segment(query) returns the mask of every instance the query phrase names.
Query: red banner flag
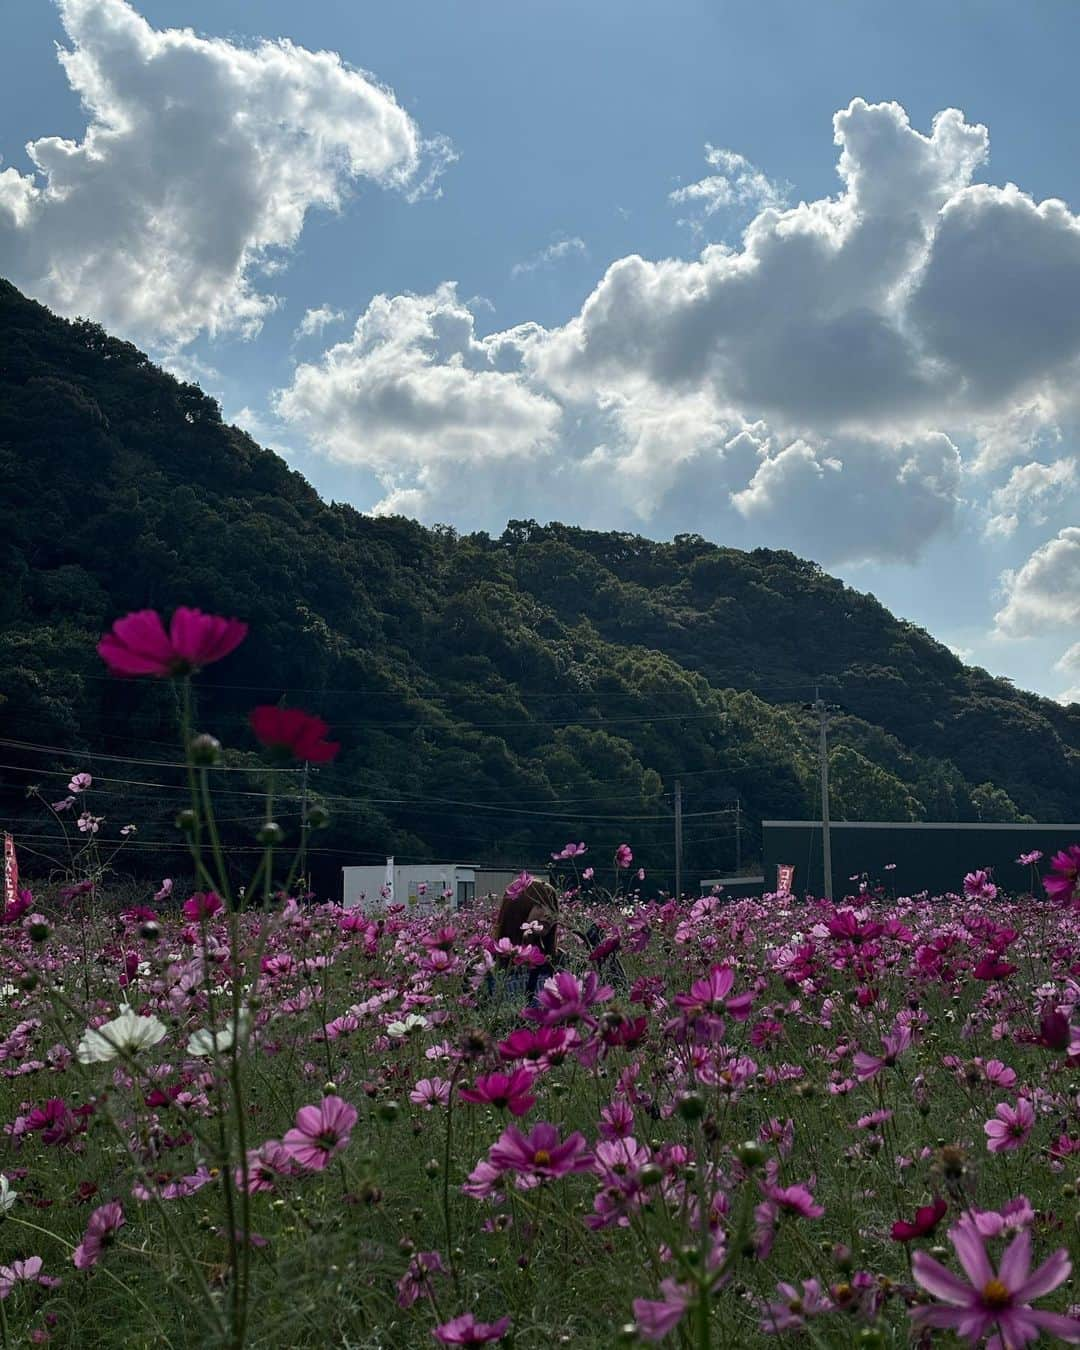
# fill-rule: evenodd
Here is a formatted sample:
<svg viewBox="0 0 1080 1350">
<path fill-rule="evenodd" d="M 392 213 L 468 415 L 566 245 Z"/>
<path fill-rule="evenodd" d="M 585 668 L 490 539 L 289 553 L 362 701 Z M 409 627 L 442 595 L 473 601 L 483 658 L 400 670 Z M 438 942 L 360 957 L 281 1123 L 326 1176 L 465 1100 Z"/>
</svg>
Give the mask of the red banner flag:
<svg viewBox="0 0 1080 1350">
<path fill-rule="evenodd" d="M 16 902 L 18 893 L 18 867 L 13 836 L 9 833 L 4 833 L 4 894 L 5 906 L 11 906 Z"/>
<path fill-rule="evenodd" d="M 791 894 L 795 870 L 794 865 L 781 864 L 777 866 L 777 892 L 780 894 Z"/>
</svg>

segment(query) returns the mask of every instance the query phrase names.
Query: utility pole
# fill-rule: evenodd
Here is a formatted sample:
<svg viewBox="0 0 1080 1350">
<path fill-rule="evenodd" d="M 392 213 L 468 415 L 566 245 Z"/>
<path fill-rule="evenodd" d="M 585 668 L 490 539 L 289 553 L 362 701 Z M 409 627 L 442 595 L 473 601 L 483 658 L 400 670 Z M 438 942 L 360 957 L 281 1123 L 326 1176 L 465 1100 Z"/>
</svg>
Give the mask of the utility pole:
<svg viewBox="0 0 1080 1350">
<path fill-rule="evenodd" d="M 828 757 L 827 732 L 827 713 L 826 704 L 821 700 L 819 686 L 815 685 L 815 706 L 819 718 L 819 754 L 821 781 L 821 805 L 823 852 L 823 878 L 825 898 L 832 900 L 833 890 L 829 804 Z"/>
<path fill-rule="evenodd" d="M 307 880 L 307 863 L 308 839 L 310 828 L 308 818 L 308 793 L 309 761 L 305 759 L 303 764 L 302 781 L 301 830 L 300 877 L 301 890 L 305 894 L 310 889 Z"/>
<path fill-rule="evenodd" d="M 736 875 L 741 875 L 742 858 L 741 841 L 741 799 L 736 796 L 735 809 L 735 815 Z"/>
<path fill-rule="evenodd" d="M 676 779 L 674 786 L 675 865 L 675 898 L 681 898 L 682 892 L 682 860 L 683 846 L 682 823 L 682 787 L 681 780 Z"/>
</svg>

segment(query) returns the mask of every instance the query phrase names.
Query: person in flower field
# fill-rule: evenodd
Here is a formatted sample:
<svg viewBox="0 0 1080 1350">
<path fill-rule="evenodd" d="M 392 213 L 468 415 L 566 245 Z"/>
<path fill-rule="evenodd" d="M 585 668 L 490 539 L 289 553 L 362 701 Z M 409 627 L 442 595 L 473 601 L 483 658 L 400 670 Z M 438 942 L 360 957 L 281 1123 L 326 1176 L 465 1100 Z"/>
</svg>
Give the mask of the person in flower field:
<svg viewBox="0 0 1080 1350">
<path fill-rule="evenodd" d="M 497 915 L 494 930 L 494 938 L 497 945 L 496 960 L 500 969 L 509 972 L 508 991 L 515 994 L 524 993 L 531 1000 L 544 981 L 553 975 L 558 954 L 558 893 L 552 884 L 523 872 L 505 891 Z M 508 944 L 521 948 L 533 947 L 539 951 L 543 959 L 527 965 L 517 963 L 514 953 L 497 949 Z"/>
</svg>

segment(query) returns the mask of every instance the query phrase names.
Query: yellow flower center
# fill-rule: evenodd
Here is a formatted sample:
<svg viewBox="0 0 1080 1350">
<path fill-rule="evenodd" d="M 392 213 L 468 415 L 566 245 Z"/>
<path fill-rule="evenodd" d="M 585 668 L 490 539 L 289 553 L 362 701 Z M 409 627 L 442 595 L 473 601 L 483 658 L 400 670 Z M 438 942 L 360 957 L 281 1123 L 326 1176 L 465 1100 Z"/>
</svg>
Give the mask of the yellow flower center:
<svg viewBox="0 0 1080 1350">
<path fill-rule="evenodd" d="M 986 1306 L 993 1309 L 999 1309 L 1008 1306 L 1011 1301 L 1011 1293 L 999 1279 L 994 1278 L 986 1284 L 982 1292 L 982 1297 Z"/>
<path fill-rule="evenodd" d="M 534 1164 L 541 1166 L 548 1166 L 551 1162 L 551 1156 L 548 1150 L 540 1149 L 535 1152 L 534 1157 Z"/>
</svg>

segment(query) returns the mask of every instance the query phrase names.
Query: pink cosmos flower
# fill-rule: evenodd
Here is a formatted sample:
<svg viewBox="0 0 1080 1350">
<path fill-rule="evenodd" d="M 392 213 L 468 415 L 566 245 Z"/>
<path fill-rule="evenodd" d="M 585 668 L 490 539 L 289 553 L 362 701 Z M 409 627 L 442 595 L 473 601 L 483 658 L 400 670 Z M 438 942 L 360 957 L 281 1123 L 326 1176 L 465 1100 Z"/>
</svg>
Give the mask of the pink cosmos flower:
<svg viewBox="0 0 1080 1350">
<path fill-rule="evenodd" d="M 805 1328 L 805 1319 L 830 1311 L 834 1306 L 817 1279 L 802 1280 L 802 1291 L 790 1283 L 777 1282 L 777 1291 L 779 1299 L 763 1306 L 760 1328 L 765 1333 L 799 1332 Z"/>
<path fill-rule="evenodd" d="M 347 1147 L 358 1116 L 356 1109 L 335 1095 L 324 1097 L 318 1106 L 307 1105 L 297 1112 L 295 1127 L 286 1132 L 282 1141 L 286 1150 L 300 1166 L 313 1170 L 323 1170 L 334 1155 Z"/>
<path fill-rule="evenodd" d="M 1031 1228 L 1035 1221 L 1035 1212 L 1027 1196 L 1019 1195 L 1010 1200 L 999 1210 L 981 1210 L 974 1208 L 967 1210 L 959 1222 L 972 1224 L 983 1238 L 995 1238 L 1012 1235 L 1026 1228 Z"/>
<path fill-rule="evenodd" d="M 223 903 L 218 895 L 213 892 L 202 893 L 197 892 L 184 902 L 182 909 L 183 917 L 192 922 L 208 920 L 221 911 L 223 907 Z"/>
<path fill-rule="evenodd" d="M 1052 857 L 1050 865 L 1053 870 L 1043 878 L 1043 884 L 1049 898 L 1062 903 L 1069 903 L 1080 899 L 1080 845 L 1072 844 Z"/>
<path fill-rule="evenodd" d="M 68 785 L 68 789 L 69 793 L 77 794 L 89 789 L 93 783 L 92 775 L 86 772 L 81 772 L 74 775 L 71 779 Z"/>
<path fill-rule="evenodd" d="M 632 1305 L 639 1335 L 647 1341 L 658 1342 L 670 1334 L 681 1320 L 692 1299 L 692 1291 L 673 1278 L 661 1280 L 660 1291 L 663 1296 L 661 1300 L 634 1299 Z"/>
<path fill-rule="evenodd" d="M 478 1345 L 501 1340 L 510 1326 L 510 1318 L 506 1316 L 490 1324 L 477 1322 L 472 1313 L 465 1313 L 433 1329 L 432 1335 L 444 1345 Z"/>
<path fill-rule="evenodd" d="M 1022 853 L 1016 860 L 1019 865 L 1033 866 L 1039 862 L 1044 856 L 1041 850 L 1032 850 L 1034 851 Z"/>
<path fill-rule="evenodd" d="M 884 1055 L 874 1056 L 864 1051 L 857 1052 L 852 1059 L 859 1081 L 868 1081 L 877 1075 L 882 1069 L 894 1066 L 899 1056 L 911 1046 L 913 1034 L 909 1025 L 898 1025 L 882 1039 Z"/>
<path fill-rule="evenodd" d="M 536 879 L 533 876 L 524 870 L 506 887 L 505 894 L 508 899 L 514 899 Z"/>
<path fill-rule="evenodd" d="M 754 995 L 749 992 L 732 997 L 730 993 L 735 979 L 735 970 L 729 966 L 715 965 L 706 977 L 693 983 L 688 994 L 675 995 L 675 1001 L 685 1025 L 693 1025 L 698 1034 L 722 1036 L 724 1023 L 721 1014 L 725 1012 L 738 1022 L 748 1019 Z"/>
<path fill-rule="evenodd" d="M 588 971 L 580 981 L 571 971 L 561 970 L 545 982 L 538 992 L 536 1006 L 528 1008 L 521 1015 L 527 1020 L 547 1027 L 580 1021 L 595 1027 L 596 1021 L 590 1012 L 594 1005 L 609 1000 L 613 994 L 612 986 L 600 984 L 596 972 Z"/>
<path fill-rule="evenodd" d="M 1013 1087 L 1017 1080 L 1016 1072 L 999 1059 L 991 1059 L 984 1064 L 983 1070 L 988 1081 L 998 1087 L 1003 1088 Z"/>
<path fill-rule="evenodd" d="M 475 1088 L 461 1090 L 461 1100 L 475 1104 L 486 1104 L 509 1110 L 516 1118 L 524 1115 L 536 1103 L 536 1096 L 530 1091 L 534 1082 L 534 1074 L 520 1067 L 509 1074 L 493 1073 L 476 1078 Z"/>
<path fill-rule="evenodd" d="M 582 855 L 587 852 L 587 847 L 583 842 L 577 843 L 570 842 L 566 844 L 562 850 L 556 853 L 551 854 L 552 860 L 556 861 L 569 860 Z"/>
<path fill-rule="evenodd" d="M 164 878 L 160 887 L 153 897 L 154 901 L 159 903 L 170 897 L 172 893 L 174 884 L 172 878 Z"/>
<path fill-rule="evenodd" d="M 404 1309 L 410 1308 L 423 1293 L 431 1293 L 431 1276 L 435 1274 L 447 1274 L 446 1268 L 438 1251 L 427 1251 L 413 1253 L 405 1273 L 398 1282 L 397 1305 Z"/>
<path fill-rule="evenodd" d="M 772 1182 L 762 1184 L 763 1201 L 755 1207 L 754 1215 L 755 1219 L 754 1244 L 756 1253 L 761 1260 L 767 1259 L 771 1253 L 780 1219 L 785 1216 L 801 1218 L 819 1218 L 825 1213 L 824 1208 L 815 1201 L 809 1185 L 799 1184 L 783 1188 Z"/>
<path fill-rule="evenodd" d="M 125 1221 L 122 1206 L 117 1202 L 113 1201 L 99 1207 L 92 1213 L 82 1240 L 73 1253 L 73 1262 L 77 1269 L 84 1270 L 94 1266 Z"/>
<path fill-rule="evenodd" d="M 508 1127 L 489 1151 L 489 1162 L 502 1170 L 517 1173 L 534 1180 L 554 1180 L 575 1172 L 587 1170 L 592 1166 L 593 1159 L 583 1135 L 576 1131 L 562 1141 L 555 1126 L 546 1122 L 539 1122 L 526 1137 L 514 1126 Z"/>
<path fill-rule="evenodd" d="M 43 1259 L 37 1256 L 11 1262 L 11 1265 L 0 1265 L 0 1300 L 7 1298 L 17 1283 L 35 1283 L 50 1289 L 58 1287 L 62 1282 L 57 1278 L 42 1275 Z"/>
<path fill-rule="evenodd" d="M 249 716 L 249 723 L 256 738 L 265 748 L 283 752 L 298 760 L 319 763 L 330 762 L 340 750 L 340 744 L 325 740 L 329 727 L 322 719 L 298 709 L 265 705 L 254 708 Z"/>
<path fill-rule="evenodd" d="M 996 899 L 998 894 L 998 887 L 993 883 L 987 870 L 979 869 L 965 875 L 963 884 L 964 892 L 967 897 L 991 901 Z"/>
<path fill-rule="evenodd" d="M 450 1098 L 451 1082 L 438 1077 L 419 1079 L 409 1094 L 409 1100 L 415 1105 L 420 1106 L 428 1112 L 436 1106 L 448 1106 Z"/>
<path fill-rule="evenodd" d="M 997 1119 L 987 1121 L 984 1125 L 984 1131 L 988 1138 L 988 1151 L 995 1152 L 1013 1150 L 1022 1146 L 1029 1137 L 1035 1121 L 1035 1112 L 1029 1100 L 1020 1097 L 1015 1108 L 1011 1107 L 1006 1103 L 1000 1103 L 994 1108 Z"/>
<path fill-rule="evenodd" d="M 203 613 L 197 609 L 179 606 L 173 615 L 168 634 L 158 613 L 149 609 L 131 613 L 115 622 L 110 633 L 105 635 L 98 644 L 97 651 L 113 673 L 124 676 L 142 676 L 169 677 L 191 673 L 230 654 L 246 637 L 248 630 L 246 623 Z"/>
<path fill-rule="evenodd" d="M 780 1213 L 805 1218 L 820 1218 L 825 1212 L 824 1207 L 817 1203 L 809 1187 L 811 1183 L 781 1187 L 775 1184 L 766 1183 L 762 1190 L 769 1201 L 776 1205 Z"/>
<path fill-rule="evenodd" d="M 993 1333 L 997 1349 L 1022 1347 L 1039 1338 L 1042 1331 L 1064 1343 L 1080 1344 L 1080 1321 L 1063 1315 L 1031 1308 L 1030 1301 L 1053 1291 L 1068 1278 L 1072 1266 L 1066 1251 L 1062 1247 L 1032 1273 L 1031 1268 L 1031 1236 L 1028 1230 L 1020 1231 L 1007 1248 L 995 1273 L 980 1233 L 971 1225 L 956 1225 L 948 1233 L 966 1277 L 966 1281 L 921 1250 L 912 1255 L 912 1273 L 917 1282 L 941 1303 L 912 1309 L 911 1316 L 917 1326 L 953 1330 L 972 1347 Z"/>
<path fill-rule="evenodd" d="M 623 843 L 618 846 L 615 853 L 615 862 L 617 867 L 621 869 L 625 869 L 629 867 L 633 861 L 633 852 L 628 844 Z"/>
<path fill-rule="evenodd" d="M 279 1141 L 271 1139 L 266 1141 L 257 1149 L 249 1150 L 247 1156 L 247 1189 L 249 1194 L 272 1192 L 277 1181 L 283 1176 L 291 1176 L 297 1173 L 291 1152 Z M 244 1184 L 242 1168 L 237 1168 L 235 1172 L 235 1182 L 238 1189 L 242 1189 Z"/>
</svg>

